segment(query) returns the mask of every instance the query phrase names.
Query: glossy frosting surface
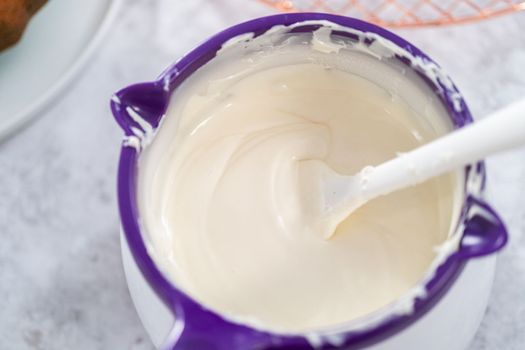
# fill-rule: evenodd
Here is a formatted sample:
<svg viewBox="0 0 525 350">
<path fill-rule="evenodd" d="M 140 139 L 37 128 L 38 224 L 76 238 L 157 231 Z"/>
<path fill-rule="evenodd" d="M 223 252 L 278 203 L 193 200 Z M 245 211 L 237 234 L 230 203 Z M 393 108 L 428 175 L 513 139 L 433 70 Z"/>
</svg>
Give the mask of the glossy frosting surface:
<svg viewBox="0 0 525 350">
<path fill-rule="evenodd" d="M 141 156 L 139 179 L 139 207 L 151 254 L 164 272 L 180 287 L 208 307 L 242 321 L 281 331 L 301 331 L 338 324 L 371 313 L 401 297 L 422 280 L 436 256 L 436 248 L 449 237 L 455 210 L 455 179 L 449 175 L 382 197 L 367 204 L 345 220 L 331 239 L 325 240 L 315 229 L 315 219 L 308 215 L 308 190 L 300 186 L 301 163 L 317 159 L 342 174 L 355 174 L 365 166 L 378 164 L 429 141 L 448 130 L 443 109 L 412 77 L 385 65 L 376 58 L 356 51 L 341 52 L 318 42 L 320 37 L 299 36 L 296 44 L 289 42 L 271 50 L 242 56 L 223 54 L 226 59 L 213 60 L 187 80 L 175 93 L 166 116 L 154 139 Z M 376 82 L 382 80 L 390 82 L 382 86 Z"/>
</svg>

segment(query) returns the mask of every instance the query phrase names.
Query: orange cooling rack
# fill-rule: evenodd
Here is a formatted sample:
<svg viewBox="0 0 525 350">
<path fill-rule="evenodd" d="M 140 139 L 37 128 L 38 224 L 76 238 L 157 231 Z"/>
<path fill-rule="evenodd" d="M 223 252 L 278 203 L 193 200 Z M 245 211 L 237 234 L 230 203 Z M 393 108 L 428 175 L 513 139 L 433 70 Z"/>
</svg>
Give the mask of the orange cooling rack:
<svg viewBox="0 0 525 350">
<path fill-rule="evenodd" d="M 399 0 L 258 0 L 279 10 L 287 12 L 314 12 L 319 11 L 346 15 L 363 19 L 383 26 L 396 27 L 411 27 L 452 24 L 484 19 L 525 9 L 525 1 L 521 0 Z"/>
</svg>

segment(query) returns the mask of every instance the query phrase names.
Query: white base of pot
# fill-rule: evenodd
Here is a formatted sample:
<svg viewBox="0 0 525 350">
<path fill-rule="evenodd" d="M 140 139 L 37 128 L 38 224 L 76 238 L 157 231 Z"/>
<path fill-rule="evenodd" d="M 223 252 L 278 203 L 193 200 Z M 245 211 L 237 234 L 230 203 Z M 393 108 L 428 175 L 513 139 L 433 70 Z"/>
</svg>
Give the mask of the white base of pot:
<svg viewBox="0 0 525 350">
<path fill-rule="evenodd" d="M 496 254 L 487 257 L 471 260 L 446 295 L 426 314 L 415 323 L 393 336 L 368 348 L 370 350 L 398 350 L 402 349 L 449 350 L 465 350 L 471 341 L 481 321 L 487 305 L 494 277 L 496 262 Z M 146 330 L 156 347 L 160 346 L 172 327 L 174 319 L 170 311 L 160 300 L 141 274 L 132 256 L 124 236 L 121 234 L 121 244 L 123 264 L 129 290 L 137 312 Z"/>
</svg>

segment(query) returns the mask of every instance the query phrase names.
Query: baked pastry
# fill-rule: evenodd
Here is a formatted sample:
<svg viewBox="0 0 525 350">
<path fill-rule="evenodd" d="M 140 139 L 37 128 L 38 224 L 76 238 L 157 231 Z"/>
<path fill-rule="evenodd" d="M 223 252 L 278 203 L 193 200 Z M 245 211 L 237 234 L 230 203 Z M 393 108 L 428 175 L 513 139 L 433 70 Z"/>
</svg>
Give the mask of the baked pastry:
<svg viewBox="0 0 525 350">
<path fill-rule="evenodd" d="M 13 45 L 19 41 L 30 19 L 48 0 L 0 0 L 0 51 L 1 51 Z"/>
</svg>

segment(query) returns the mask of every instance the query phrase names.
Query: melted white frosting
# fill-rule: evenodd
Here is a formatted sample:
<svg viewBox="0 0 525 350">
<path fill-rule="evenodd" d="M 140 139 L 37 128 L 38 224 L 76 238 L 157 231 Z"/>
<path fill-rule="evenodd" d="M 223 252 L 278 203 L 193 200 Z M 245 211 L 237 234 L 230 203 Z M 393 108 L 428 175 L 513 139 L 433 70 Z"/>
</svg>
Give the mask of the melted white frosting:
<svg viewBox="0 0 525 350">
<path fill-rule="evenodd" d="M 326 242 L 315 230 L 308 212 L 308 195 L 299 185 L 299 163 L 313 159 L 321 160 L 340 173 L 352 175 L 367 165 L 378 164 L 447 132 L 446 113 L 426 85 L 399 63 L 376 60 L 389 46 L 376 46 L 372 55 L 366 53 L 364 48 L 330 37 L 330 32 L 322 29 L 312 34 L 287 35 L 278 27 L 258 39 L 247 36 L 228 42 L 218 56 L 190 77 L 176 91 L 162 125 L 141 156 L 138 195 L 140 214 L 150 253 L 165 273 L 181 288 L 205 305 L 230 318 L 263 328 L 283 332 L 303 332 L 339 324 L 373 313 L 397 300 L 395 312 L 410 310 L 414 296 L 423 292 L 418 286 L 442 257 L 437 254 L 438 247 L 454 250 L 458 244 L 451 227 L 458 214 L 459 184 L 455 176 L 449 175 L 376 199 L 361 208 L 340 225 L 335 236 Z M 312 340 L 319 340 L 320 335 L 312 333 Z"/>
</svg>

